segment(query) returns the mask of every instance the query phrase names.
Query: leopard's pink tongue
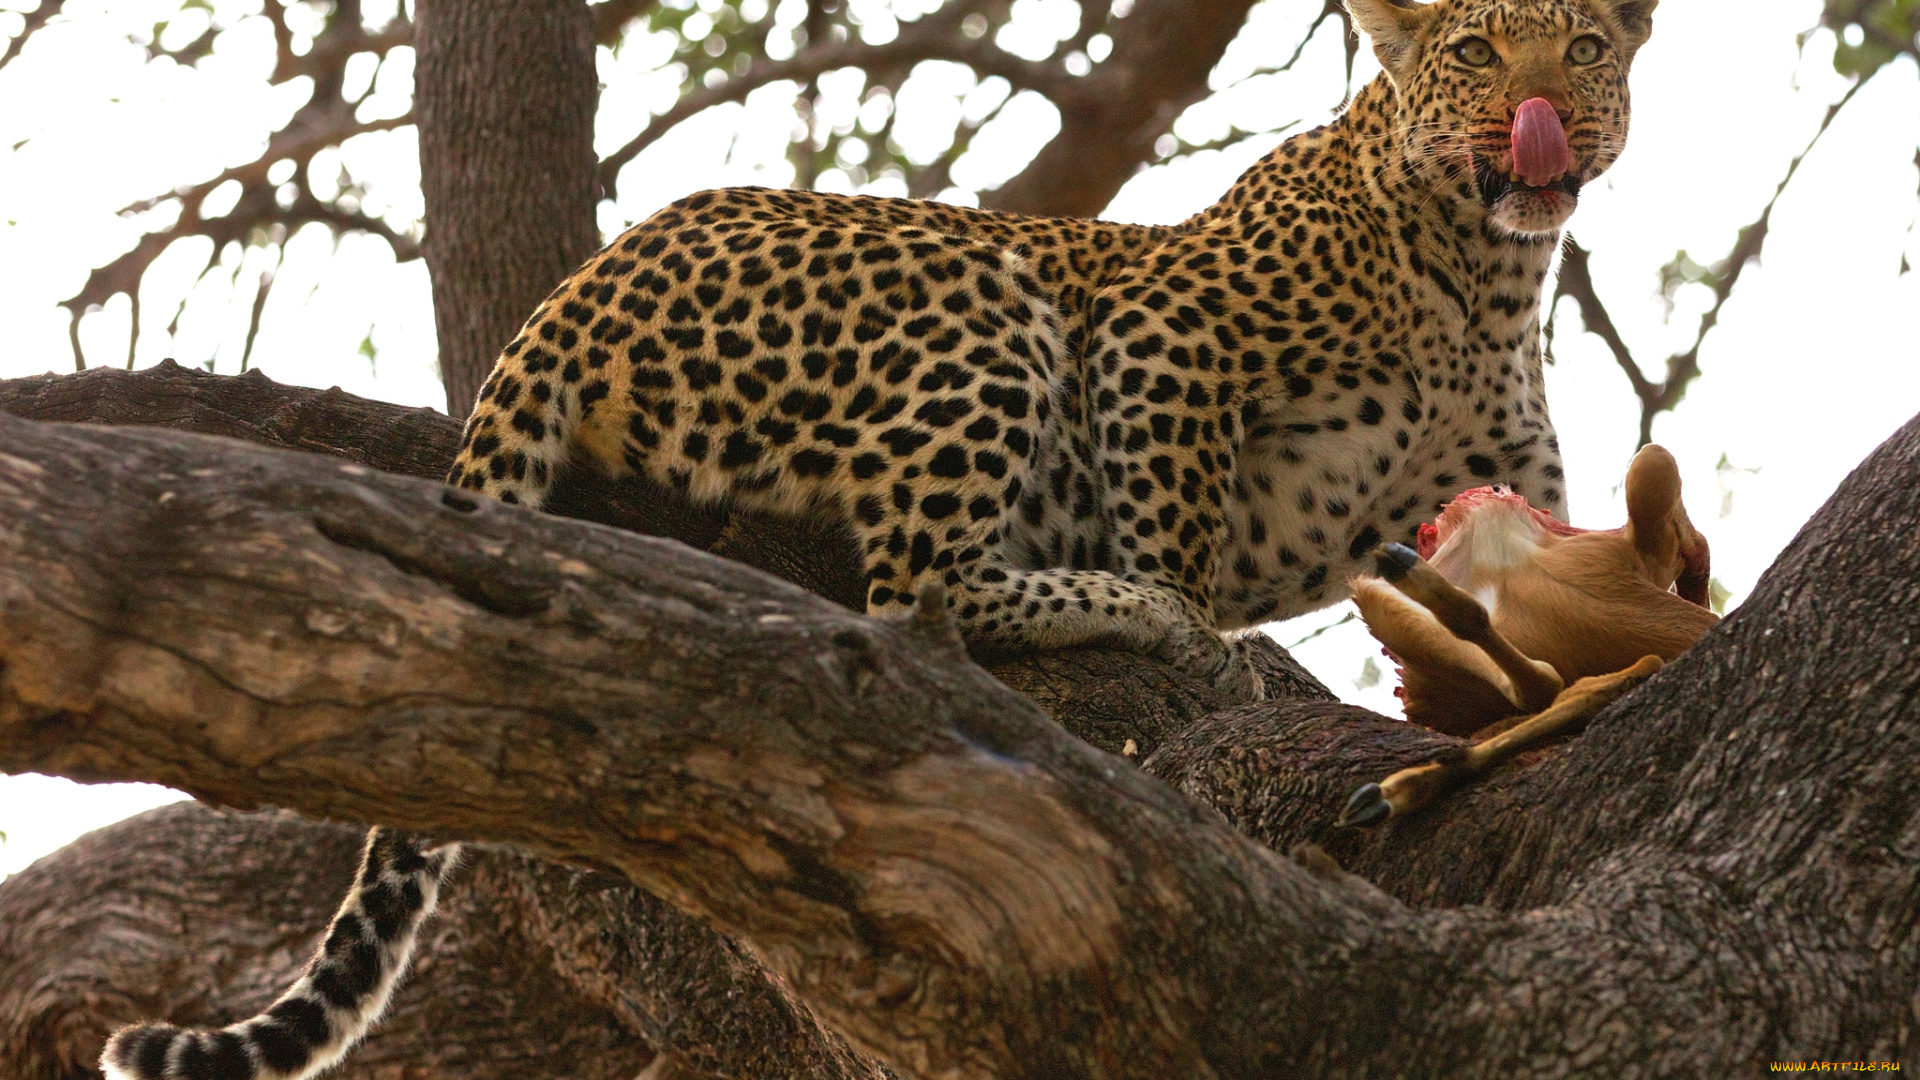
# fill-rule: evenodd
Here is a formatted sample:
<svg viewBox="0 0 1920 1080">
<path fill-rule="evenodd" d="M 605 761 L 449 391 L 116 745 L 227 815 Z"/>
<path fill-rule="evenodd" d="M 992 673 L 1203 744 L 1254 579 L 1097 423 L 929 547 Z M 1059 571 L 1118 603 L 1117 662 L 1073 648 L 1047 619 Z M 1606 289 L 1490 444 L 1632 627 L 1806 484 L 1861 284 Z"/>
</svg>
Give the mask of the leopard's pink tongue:
<svg viewBox="0 0 1920 1080">
<path fill-rule="evenodd" d="M 1517 111 L 1512 132 L 1513 170 L 1527 184 L 1534 187 L 1543 187 L 1563 177 L 1573 164 L 1564 129 L 1554 108 L 1546 99 L 1536 97 L 1521 104 Z"/>
</svg>

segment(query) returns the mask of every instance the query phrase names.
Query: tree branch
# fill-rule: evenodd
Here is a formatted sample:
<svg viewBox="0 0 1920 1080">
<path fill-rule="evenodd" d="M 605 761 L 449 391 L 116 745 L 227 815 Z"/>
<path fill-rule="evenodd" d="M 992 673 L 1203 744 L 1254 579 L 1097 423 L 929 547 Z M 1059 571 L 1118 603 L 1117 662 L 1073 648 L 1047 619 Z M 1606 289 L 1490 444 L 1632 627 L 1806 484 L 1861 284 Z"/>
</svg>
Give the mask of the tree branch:
<svg viewBox="0 0 1920 1080">
<path fill-rule="evenodd" d="M 1081 83 L 1053 65 L 1026 61 L 1002 51 L 986 38 L 970 39 L 959 32 L 960 22 L 976 5 L 956 2 L 904 26 L 896 39 L 878 46 L 855 40 L 809 44 L 787 61 L 756 63 L 750 71 L 716 86 L 697 89 L 682 95 L 671 108 L 653 117 L 639 134 L 599 162 L 599 179 L 606 197 L 615 197 L 619 170 L 674 127 L 713 106 L 744 100 L 753 90 L 785 79 L 804 83 L 828 71 L 855 66 L 873 72 L 894 65 L 941 59 L 965 63 L 986 74 L 1004 76 L 1015 86 L 1061 97 L 1076 93 Z"/>
<path fill-rule="evenodd" d="M 39 6 L 31 13 L 22 13 L 24 24 L 20 33 L 11 39 L 4 50 L 0 50 L 0 69 L 4 67 L 20 54 L 28 38 L 62 12 L 65 0 L 41 0 Z"/>
<path fill-rule="evenodd" d="M 75 376 L 50 376 L 0 381 L 0 412 L 31 419 L 96 424 L 152 426 L 235 438 L 269 447 L 325 454 L 381 471 L 438 481 L 458 446 L 461 424 L 432 408 L 407 408 L 343 393 L 276 384 L 257 368 L 241 378 L 215 375 L 166 361 L 135 373 L 96 368 Z M 561 473 L 548 508 L 552 512 L 675 540 L 779 576 L 850 610 L 864 609 L 866 585 L 853 539 L 833 523 L 692 503 L 675 491 L 633 478 L 613 483 L 576 469 Z M 994 677 L 1039 702 L 1068 732 L 1114 754 L 1131 742 L 1140 755 L 1150 754 L 1169 737 L 1226 704 L 1214 690 L 1157 661 L 1114 650 L 1087 648 L 991 659 Z M 1255 658 L 1273 695 L 1315 701 L 1332 700 L 1333 694 L 1276 646 L 1260 650 Z"/>
<path fill-rule="evenodd" d="M 128 206 L 122 214 L 144 213 L 172 200 L 180 206 L 180 216 L 168 227 L 142 236 L 131 250 L 91 272 L 82 290 L 61 303 L 72 315 L 71 337 L 77 371 L 86 365 L 79 346 L 78 322 L 89 310 L 124 292 L 138 305 L 139 286 L 149 265 L 175 240 L 195 236 L 211 239 L 216 253 L 228 242 L 248 240 L 256 230 L 278 226 L 289 232 L 309 223 L 323 223 L 335 232 L 363 231 L 387 240 L 399 262 L 420 256 L 418 237 L 394 229 L 383 220 L 315 197 L 308 182 L 310 161 L 317 152 L 362 134 L 411 126 L 413 114 L 366 122 L 357 120 L 355 104 L 340 96 L 346 58 L 369 51 L 384 58 L 392 49 L 411 43 L 412 26 L 400 18 L 381 30 L 368 32 L 361 24 L 356 5 L 334 12 L 307 54 L 295 54 L 283 6 L 270 3 L 262 9 L 274 27 L 277 60 L 270 83 L 276 85 L 303 75 L 314 79 L 314 93 L 285 126 L 271 135 L 265 150 L 252 161 L 226 169 L 202 183 Z M 290 205 L 282 207 L 267 174 L 278 161 L 293 160 L 298 192 Z M 241 194 L 233 209 L 215 219 L 202 215 L 204 200 L 216 189 L 230 181 L 241 185 Z M 129 358 L 136 347 L 140 329 L 136 318 L 128 343 Z M 187 50 L 202 48 L 216 31 L 211 30 Z"/>
<path fill-rule="evenodd" d="M 1838 101 L 1829 106 L 1815 132 L 1801 152 L 1795 156 L 1756 220 L 1739 230 L 1733 248 L 1698 279 L 1712 290 L 1714 301 L 1702 317 L 1689 347 L 1668 357 L 1665 376 L 1658 384 L 1647 378 L 1618 331 L 1594 286 L 1589 267 L 1590 253 L 1569 236 L 1566 241 L 1553 303 L 1569 295 L 1576 300 L 1586 328 L 1601 337 L 1630 383 L 1640 406 L 1638 447 L 1651 443 L 1653 422 L 1660 413 L 1677 408 L 1700 373 L 1699 354 L 1706 337 L 1718 323 L 1721 311 L 1748 265 L 1759 259 L 1770 230 L 1771 214 L 1799 168 L 1838 115 L 1866 83 L 1857 80 Z M 1551 320 L 1547 337 L 1551 343 Z"/>
<path fill-rule="evenodd" d="M 1883 602 L 1920 576 L 1920 424 L 1909 425 L 1836 495 L 1742 609 L 1704 644 L 1502 795 L 1533 811 L 1520 835 L 1493 839 L 1466 816 L 1425 825 L 1437 859 L 1492 839 L 1518 853 L 1517 871 L 1485 888 L 1492 907 L 1413 911 L 1311 856 L 1294 868 L 1116 759 L 1086 748 L 967 662 L 943 625 L 878 623 L 685 548 L 479 502 L 436 486 L 177 434 L 68 428 L 0 418 L 0 765 L 96 779 L 156 779 L 240 806 L 270 799 L 305 811 L 519 844 L 539 854 L 613 869 L 751 946 L 829 1025 L 916 1075 L 1245 1077 L 1386 1071 L 1444 1047 L 1476 1047 L 1446 1075 L 1504 1075 L 1547 1059 L 1606 1062 L 1612 1076 L 1734 1072 L 1765 1056 L 1832 1055 L 1839 1044 L 1893 1057 L 1920 943 L 1877 944 L 1881 916 L 1920 904 L 1920 872 L 1882 854 L 1920 810 L 1910 771 L 1920 764 L 1920 657 L 1900 644 L 1920 632 L 1920 606 Z M 1161 753 L 1232 772 L 1216 716 Z M 1329 714 L 1293 726 L 1353 740 L 1354 723 Z M 1792 1009 L 1752 1006 L 1790 993 Z"/>
<path fill-rule="evenodd" d="M 209 443 L 185 436 L 41 426 L 0 418 L 9 454 L 0 483 L 4 688 L 0 693 L 1 764 L 103 779 L 123 769 L 111 730 L 162 730 L 194 714 L 205 735 L 178 743 L 140 738 L 139 765 L 202 797 L 248 806 L 266 794 L 314 813 L 512 840 L 547 855 L 610 868 L 755 945 L 762 958 L 842 1031 L 898 1060 L 982 1075 L 1055 1075 L 1117 1060 L 1190 1061 L 1194 1031 L 1169 1030 L 1156 1012 L 1191 1013 L 1198 987 L 1162 984 L 1146 922 L 1153 916 L 1226 916 L 1201 878 L 1242 879 L 1228 894 L 1297 906 L 1262 850 L 1133 773 L 1068 739 L 1030 704 L 966 664 L 947 626 L 877 624 L 735 566 L 656 541 L 628 538 L 466 500 L 437 486 L 324 467 L 251 449 L 224 448 L 223 483 L 205 475 Z M 130 510 L 91 582 L 28 587 L 23 543 L 49 555 L 42 514 L 80 512 L 61 473 L 111 459 L 148 478 L 95 485 L 81 502 Z M 126 594 L 126 542 L 155 542 L 165 519 L 171 599 Z M 66 655 L 82 638 L 98 645 L 104 695 L 57 677 L 20 683 L 39 653 Z M 188 594 L 208 585 L 254 625 L 251 643 L 233 641 Z M 204 518 L 217 487 L 273 506 Z M 260 666 L 290 635 L 319 647 L 303 663 Z M 1111 783 L 1134 793 L 1126 808 L 1081 804 Z M 231 561 L 272 535 L 285 556 Z M 564 691 L 532 672 L 554 662 L 568 672 Z M 1343 905 L 1311 902 L 1297 914 L 1333 920 Z M 370 660 L 344 681 L 327 672 L 352 655 Z M 463 788 L 455 821 L 444 818 L 448 782 Z M 90 751 L 48 734 L 88 728 Z M 1122 818 L 1146 831 L 1116 850 Z M 556 751 L 568 763 L 562 778 L 540 760 Z M 118 593 L 122 615 L 98 606 Z"/>
<path fill-rule="evenodd" d="M 1295 67 L 1316 34 L 1329 19 L 1335 20 L 1341 28 L 1341 35 L 1346 53 L 1346 73 L 1350 95 L 1354 61 L 1357 56 L 1359 39 L 1351 24 L 1351 16 L 1343 0 L 1323 0 L 1323 6 L 1287 60 L 1276 67 L 1265 69 L 1254 74 L 1280 73 L 1288 71 Z"/>
<path fill-rule="evenodd" d="M 599 1039 L 603 1060 L 577 1066 L 582 1080 L 609 1068 L 623 1080 L 639 1069 L 638 1049 L 594 1032 L 595 1009 L 610 1008 L 627 1031 L 668 1052 L 672 1080 L 750 1076 L 773 1080 L 880 1080 L 879 1067 L 851 1052 L 736 946 L 655 899 L 605 876 L 495 853 L 480 856 L 418 970 L 381 1029 L 380 1046 L 355 1052 L 343 1080 L 373 1080 L 403 1062 L 410 1076 L 450 1059 L 447 1076 L 523 1075 L 531 1058 L 553 1071 Z M 0 884 L 0 984 L 35 988 L 16 1002 L 0 991 L 0 1075 L 55 1080 L 71 1074 L 63 1063 L 92 1063 L 111 1027 L 156 1016 L 187 1024 L 222 1023 L 254 1011 L 285 987 L 305 950 L 283 938 L 320 931 L 352 869 L 310 877 L 316 827 L 291 819 L 179 818 L 164 812 L 115 828 L 126 835 L 104 850 L 81 843 L 40 881 L 24 875 Z M 459 442 L 460 426 L 440 412 L 274 383 L 257 370 L 244 377 L 218 376 L 168 362 L 134 373 L 96 367 L 82 375 L 0 381 L 0 412 L 30 418 L 190 430 L 330 455 L 385 471 L 437 478 Z M 841 554 L 831 535 L 810 524 L 713 513 L 677 500 L 670 490 L 599 484 L 575 475 L 561 483 L 558 505 L 707 546 L 739 546 L 760 565 L 830 589 L 838 580 L 814 565 Z M 152 869 L 151 860 L 182 843 L 238 846 L 248 854 L 219 865 L 243 880 Z M 1173 725 L 1121 689 L 1130 722 L 1112 736 L 1150 740 Z M 153 908 L 122 895 L 158 889 L 182 909 L 163 933 L 124 912 Z M 1053 664 L 1055 684 L 1089 680 L 1124 687 L 1128 678 Z M 202 977 L 210 952 L 247 972 L 239 984 Z M 49 948 L 47 935 L 76 922 L 89 928 L 83 941 Z M 306 912 L 261 912 L 260 891 Z M 509 986 L 514 997 L 551 1005 L 551 1013 L 502 999 Z M 567 983 L 571 996 L 554 997 L 547 969 Z M 216 941 L 194 936 L 194 928 L 215 928 Z M 181 896 L 154 882 L 179 882 Z M 510 1024 L 491 1010 L 510 1006 Z M 276 857 L 299 871 L 273 869 Z"/>
<path fill-rule="evenodd" d="M 1053 98 L 1061 111 L 1062 130 L 1019 175 L 981 199 L 989 207 L 1039 215 L 1092 217 L 1102 211 L 1141 164 L 1153 160 L 1153 144 L 1189 105 L 1206 97 L 1210 72 L 1245 22 L 1250 0 L 1198 4 L 1185 0 L 1139 0 L 1126 17 L 1110 23 L 1113 51 L 1084 78 L 1075 80 L 1073 96 Z"/>
<path fill-rule="evenodd" d="M 215 255 L 229 242 L 244 242 L 259 229 L 277 226 L 289 233 L 305 224 L 319 222 L 338 232 L 361 231 L 383 238 L 391 247 L 398 262 L 420 257 L 418 238 L 398 232 L 381 219 L 319 199 L 303 184 L 290 205 L 281 207 L 275 186 L 266 181 L 269 167 L 283 157 L 292 157 L 303 176 L 313 154 L 347 136 L 340 131 L 310 132 L 294 137 L 291 127 L 275 135 L 266 154 L 246 165 L 236 166 L 176 197 L 181 205 L 180 218 L 169 228 L 141 236 L 133 248 L 106 264 L 91 271 L 82 289 L 61 304 L 71 312 L 76 370 L 84 369 L 84 358 L 78 347 L 77 329 L 81 316 L 122 292 L 136 299 L 146 270 L 175 240 L 201 236 L 212 241 Z M 240 182 L 244 188 L 233 210 L 216 218 L 204 218 L 199 209 L 210 192 L 229 179 Z M 393 129 L 411 124 L 411 115 L 351 126 L 351 134 Z M 137 320 L 129 337 L 129 355 L 137 343 L 139 328 Z M 127 213 L 151 209 L 158 201 L 129 207 Z"/>
<path fill-rule="evenodd" d="M 1600 337 L 1629 381 L 1642 407 L 1642 432 L 1649 428 L 1647 409 L 1661 397 L 1662 388 L 1645 377 L 1605 306 L 1599 297 L 1590 272 L 1590 253 L 1569 236 L 1564 244 L 1555 296 L 1556 303 L 1563 295 L 1576 299 L 1586 330 Z"/>
</svg>

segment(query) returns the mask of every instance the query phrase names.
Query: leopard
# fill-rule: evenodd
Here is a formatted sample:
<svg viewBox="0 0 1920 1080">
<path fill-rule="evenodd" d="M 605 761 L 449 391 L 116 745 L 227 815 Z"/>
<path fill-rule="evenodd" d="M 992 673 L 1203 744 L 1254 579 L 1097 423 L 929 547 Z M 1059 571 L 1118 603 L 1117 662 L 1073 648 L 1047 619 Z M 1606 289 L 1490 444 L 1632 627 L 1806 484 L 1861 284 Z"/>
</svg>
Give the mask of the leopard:
<svg viewBox="0 0 1920 1080">
<path fill-rule="evenodd" d="M 860 553 L 869 615 L 898 616 L 941 602 L 971 650 L 1022 651 L 1102 644 L 1159 658 L 1233 696 L 1261 696 L 1246 636 L 1261 624 L 1338 603 L 1381 545 L 1414 542 L 1417 528 L 1463 489 L 1499 484 L 1565 520 L 1564 474 L 1543 388 L 1542 298 L 1564 227 L 1583 190 L 1620 156 L 1629 124 L 1628 68 L 1650 34 L 1655 0 L 1346 0 L 1382 68 L 1329 123 L 1282 140 L 1209 207 L 1170 227 L 1039 217 L 905 199 L 747 188 L 697 192 L 630 228 L 559 285 L 504 348 L 465 425 L 449 489 L 539 509 L 567 468 L 646 478 L 693 499 L 844 521 Z M 101 1064 L 112 1080 L 302 1078 L 338 1059 L 378 1016 L 457 850 L 374 829 L 359 878 L 298 983 L 262 1015 L 214 1032 L 147 1023 L 115 1034 Z"/>
</svg>

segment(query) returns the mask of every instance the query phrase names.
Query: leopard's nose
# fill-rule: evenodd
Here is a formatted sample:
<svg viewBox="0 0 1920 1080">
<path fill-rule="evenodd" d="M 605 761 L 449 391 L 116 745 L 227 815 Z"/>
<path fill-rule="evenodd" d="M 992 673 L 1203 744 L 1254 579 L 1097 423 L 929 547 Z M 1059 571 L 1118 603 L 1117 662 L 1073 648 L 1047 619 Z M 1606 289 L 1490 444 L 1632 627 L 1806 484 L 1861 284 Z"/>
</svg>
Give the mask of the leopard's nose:
<svg viewBox="0 0 1920 1080">
<path fill-rule="evenodd" d="M 1563 125 L 1572 119 L 1574 110 L 1571 90 L 1564 72 L 1557 63 L 1547 63 L 1537 59 L 1518 62 L 1510 72 L 1507 90 L 1507 97 L 1511 107 L 1517 112 L 1520 106 L 1531 100 L 1542 99 L 1552 106 Z"/>
<path fill-rule="evenodd" d="M 1575 111 L 1570 102 L 1563 95 L 1553 94 L 1532 93 L 1513 102 L 1513 114 L 1509 121 L 1517 119 L 1521 106 L 1535 100 L 1541 100 L 1551 107 L 1563 126 L 1571 123 Z"/>
</svg>

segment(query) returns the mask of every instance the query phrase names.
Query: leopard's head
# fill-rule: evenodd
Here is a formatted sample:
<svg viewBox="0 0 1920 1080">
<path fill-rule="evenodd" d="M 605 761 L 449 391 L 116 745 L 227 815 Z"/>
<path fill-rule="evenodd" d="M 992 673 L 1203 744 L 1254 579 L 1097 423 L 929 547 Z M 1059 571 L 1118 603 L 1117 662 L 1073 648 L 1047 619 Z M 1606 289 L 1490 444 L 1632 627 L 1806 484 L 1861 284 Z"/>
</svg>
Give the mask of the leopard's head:
<svg viewBox="0 0 1920 1080">
<path fill-rule="evenodd" d="M 1410 167 L 1437 187 L 1478 198 L 1496 226 L 1520 236 L 1550 234 L 1561 228 L 1575 207 L 1582 186 L 1606 171 L 1624 147 L 1630 114 L 1627 73 L 1635 53 L 1651 34 L 1652 0 L 1346 0 L 1355 22 L 1369 37 L 1401 104 L 1401 149 Z"/>
</svg>

